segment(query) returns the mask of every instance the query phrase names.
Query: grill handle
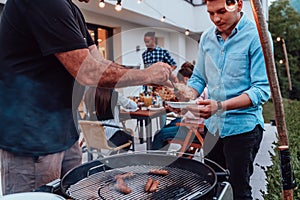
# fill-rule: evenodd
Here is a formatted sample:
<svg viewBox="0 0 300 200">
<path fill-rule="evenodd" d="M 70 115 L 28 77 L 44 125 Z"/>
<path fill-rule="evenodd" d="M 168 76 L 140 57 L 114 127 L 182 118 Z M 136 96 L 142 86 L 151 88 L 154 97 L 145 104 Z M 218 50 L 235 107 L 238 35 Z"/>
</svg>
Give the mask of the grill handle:
<svg viewBox="0 0 300 200">
<path fill-rule="evenodd" d="M 230 174 L 229 170 L 226 169 L 224 172 L 215 172 L 218 177 L 221 176 L 223 176 L 228 177 Z"/>
<path fill-rule="evenodd" d="M 105 173 L 105 164 L 101 164 L 96 166 L 89 168 L 91 169 L 88 169 L 87 173 L 87 177 L 88 177 L 93 173 L 91 171 L 102 167 L 102 168 Z"/>
<path fill-rule="evenodd" d="M 41 186 L 34 190 L 32 191 L 37 192 L 41 192 L 56 193 L 56 194 L 60 191 L 60 187 L 61 179 L 55 179 L 55 180 L 51 182 Z"/>
<path fill-rule="evenodd" d="M 230 173 L 228 169 L 225 169 L 217 163 L 207 158 L 204 158 L 204 160 L 209 162 L 211 163 L 220 169 L 222 172 L 215 172 L 217 176 L 222 176 L 229 177 Z"/>
</svg>

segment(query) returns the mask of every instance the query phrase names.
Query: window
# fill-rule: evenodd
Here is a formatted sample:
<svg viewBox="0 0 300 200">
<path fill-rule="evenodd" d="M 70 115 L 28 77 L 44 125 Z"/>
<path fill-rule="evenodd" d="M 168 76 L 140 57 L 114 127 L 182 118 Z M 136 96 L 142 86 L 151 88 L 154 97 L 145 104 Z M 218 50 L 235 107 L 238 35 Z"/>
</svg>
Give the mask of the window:
<svg viewBox="0 0 300 200">
<path fill-rule="evenodd" d="M 97 25 L 91 24 L 87 24 L 88 30 L 97 47 L 98 47 L 99 52 L 103 55 L 104 58 L 111 60 L 113 60 L 113 42 L 111 36 L 112 38 L 113 33 L 113 29 L 108 27 Z"/>
</svg>

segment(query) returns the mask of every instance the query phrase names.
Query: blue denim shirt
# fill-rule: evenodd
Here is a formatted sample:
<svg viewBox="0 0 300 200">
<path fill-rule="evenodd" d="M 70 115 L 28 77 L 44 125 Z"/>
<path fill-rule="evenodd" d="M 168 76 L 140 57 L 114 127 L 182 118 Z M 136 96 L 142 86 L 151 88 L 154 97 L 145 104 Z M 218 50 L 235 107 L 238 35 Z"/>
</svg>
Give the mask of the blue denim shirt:
<svg viewBox="0 0 300 200">
<path fill-rule="evenodd" d="M 197 63 L 192 76 L 188 81 L 188 85 L 196 90 L 200 95 L 207 84 L 208 90 L 208 98 L 214 100 L 223 101 L 240 95 L 246 93 L 252 101 L 252 106 L 245 108 L 225 111 L 221 115 L 215 114 L 205 121 L 208 131 L 214 134 L 218 130 L 221 137 L 229 136 L 251 131 L 258 123 L 264 128 L 264 122 L 262 114 L 262 104 L 268 100 L 270 96 L 270 91 L 262 49 L 258 33 L 255 24 L 251 21 L 243 14 L 240 20 L 228 38 L 224 41 L 214 26 L 202 34 L 199 46 L 199 54 Z"/>
</svg>

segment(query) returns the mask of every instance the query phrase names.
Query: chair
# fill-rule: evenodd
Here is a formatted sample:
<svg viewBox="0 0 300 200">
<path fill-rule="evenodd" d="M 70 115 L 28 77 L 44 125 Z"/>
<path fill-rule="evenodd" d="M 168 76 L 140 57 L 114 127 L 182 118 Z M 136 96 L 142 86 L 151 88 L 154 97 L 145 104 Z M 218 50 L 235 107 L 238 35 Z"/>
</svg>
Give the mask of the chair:
<svg viewBox="0 0 300 200">
<path fill-rule="evenodd" d="M 86 118 L 86 114 L 85 107 L 83 99 L 82 99 L 78 107 L 78 114 L 80 119 L 85 119 Z"/>
<path fill-rule="evenodd" d="M 181 157 L 184 155 L 187 157 L 192 158 L 193 158 L 193 156 L 197 151 L 201 150 L 202 147 L 204 143 L 203 135 L 202 137 L 201 133 L 197 130 L 205 128 L 204 127 L 204 124 L 198 124 L 179 122 L 181 123 L 176 123 L 176 126 L 184 126 L 189 128 L 189 131 L 188 131 L 184 140 L 177 138 L 176 137 L 168 140 L 169 145 L 171 143 L 179 144 L 182 146 L 181 147 L 178 153 L 178 156 Z M 186 152 L 187 155 L 185 155 Z"/>
<path fill-rule="evenodd" d="M 88 160 L 92 160 L 93 159 L 92 154 L 93 156 L 93 153 L 99 154 L 97 158 L 107 156 L 113 153 L 119 153 L 119 151 L 123 149 L 132 145 L 132 147 L 130 150 L 134 151 L 134 134 L 132 130 L 128 128 L 118 127 L 120 126 L 115 126 L 107 124 L 103 124 L 102 122 L 97 121 L 79 120 L 78 122 L 84 139 L 86 144 L 87 150 L 90 155 L 88 156 Z M 107 141 L 104 129 L 105 125 L 106 126 L 117 128 L 126 132 L 132 136 L 132 140 L 130 140 L 126 143 L 116 147 L 109 146 L 109 145 Z M 107 153 L 103 153 L 103 151 L 107 151 Z"/>
</svg>

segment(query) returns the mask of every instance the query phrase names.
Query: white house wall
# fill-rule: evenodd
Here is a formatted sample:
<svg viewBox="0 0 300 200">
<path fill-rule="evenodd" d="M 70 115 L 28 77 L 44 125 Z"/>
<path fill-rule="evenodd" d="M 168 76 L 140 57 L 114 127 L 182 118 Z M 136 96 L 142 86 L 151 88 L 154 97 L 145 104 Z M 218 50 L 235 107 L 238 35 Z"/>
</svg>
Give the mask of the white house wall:
<svg viewBox="0 0 300 200">
<path fill-rule="evenodd" d="M 72 1 L 78 5 L 83 12 L 84 17 L 88 23 L 105 26 L 113 28 L 114 36 L 109 40 L 113 40 L 113 53 L 114 61 L 120 64 L 131 66 L 139 66 L 143 68 L 141 55 L 145 48 L 143 37 L 146 31 L 155 31 L 158 38 L 163 38 L 163 47 L 169 50 L 177 63 L 178 69 L 173 73 L 176 73 L 181 64 L 186 61 L 192 62 L 197 60 L 198 46 L 198 41 L 201 33 L 206 29 L 212 25 L 206 10 L 206 5 L 195 7 L 183 0 L 142 0 L 146 3 L 137 4 L 137 0 L 122 0 L 123 11 L 118 12 L 114 10 L 114 5 L 117 1 L 106 0 L 106 6 L 102 9 L 98 7 L 99 0 L 92 0 L 88 3 L 81 3 L 76 0 Z M 251 7 L 249 0 L 244 0 L 243 10 L 249 17 L 253 19 Z M 266 18 L 268 17 L 268 0 L 263 0 L 262 3 Z M 184 36 L 185 29 L 191 30 L 191 36 Z M 166 22 L 162 23 L 160 20 L 163 15 L 166 16 Z M 7 0 L 0 0 L 0 3 L 5 3 Z M 136 51 L 138 46 L 141 51 Z"/>
<path fill-rule="evenodd" d="M 76 0 L 72 1 L 77 4 L 83 12 L 85 18 L 88 23 L 105 26 L 113 28 L 114 35 L 111 39 L 113 40 L 113 51 L 114 61 L 124 65 L 139 66 L 143 69 L 141 54 L 145 49 L 143 38 L 144 33 L 148 31 L 155 31 L 158 38 L 163 38 L 164 42 L 162 46 L 170 51 L 179 67 L 184 61 L 193 61 L 197 60 L 198 46 L 198 42 L 201 32 L 211 26 L 212 24 L 207 13 L 205 5 L 195 7 L 183 0 L 142 0 L 146 3 L 137 4 L 137 0 L 122 0 L 123 11 L 118 12 L 114 10 L 114 5 L 117 1 L 105 0 L 107 5 L 102 9 L 98 7 L 99 0 L 92 0 L 88 3 L 81 3 Z M 251 7 L 249 0 L 244 0 L 243 10 L 249 17 L 253 19 Z M 266 20 L 268 15 L 267 10 L 268 0 L 263 0 L 262 3 L 265 12 Z M 184 34 L 185 29 L 191 30 L 191 37 Z M 166 16 L 166 22 L 162 23 L 160 19 L 162 15 Z M 140 51 L 135 51 L 139 45 Z M 5 3 L 5 0 L 0 0 L 0 2 Z"/>
<path fill-rule="evenodd" d="M 140 14 L 142 16 L 147 16 L 154 19 L 158 21 L 164 16 L 166 17 L 166 23 L 183 29 L 188 29 L 193 32 L 201 32 L 211 26 L 212 24 L 209 19 L 206 9 L 206 5 L 198 6 L 193 6 L 185 1 L 183 0 L 144 0 L 139 5 L 136 0 L 123 0 L 122 3 L 123 8 L 132 12 Z M 243 2 L 244 6 L 243 10 L 253 18 L 250 2 L 250 0 L 244 0 Z M 261 0 L 262 4 L 266 19 L 268 16 L 268 0 Z M 110 4 L 114 5 L 116 1 L 106 1 Z"/>
</svg>

